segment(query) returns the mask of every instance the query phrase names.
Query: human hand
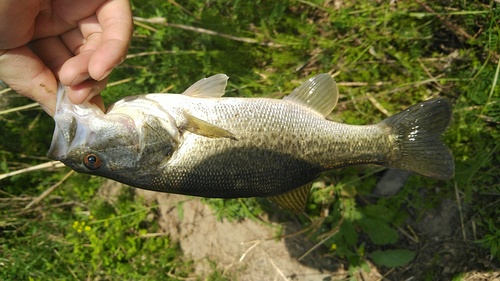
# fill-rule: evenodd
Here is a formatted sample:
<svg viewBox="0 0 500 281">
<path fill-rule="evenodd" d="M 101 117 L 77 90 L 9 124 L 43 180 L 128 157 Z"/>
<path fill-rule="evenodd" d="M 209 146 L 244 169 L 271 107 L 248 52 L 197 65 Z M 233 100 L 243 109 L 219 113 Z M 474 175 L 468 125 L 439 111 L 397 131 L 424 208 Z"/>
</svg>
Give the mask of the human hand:
<svg viewBox="0 0 500 281">
<path fill-rule="evenodd" d="M 89 100 L 104 109 L 103 103 L 99 93 L 106 85 L 108 76 L 112 69 L 125 59 L 132 34 L 133 26 L 129 0 L 1 0 L 0 5 L 0 78 L 18 93 L 38 102 L 47 113 L 52 116 L 55 110 L 57 86 L 58 80 L 64 85 L 68 86 L 68 97 L 73 103 L 78 104 Z"/>
</svg>

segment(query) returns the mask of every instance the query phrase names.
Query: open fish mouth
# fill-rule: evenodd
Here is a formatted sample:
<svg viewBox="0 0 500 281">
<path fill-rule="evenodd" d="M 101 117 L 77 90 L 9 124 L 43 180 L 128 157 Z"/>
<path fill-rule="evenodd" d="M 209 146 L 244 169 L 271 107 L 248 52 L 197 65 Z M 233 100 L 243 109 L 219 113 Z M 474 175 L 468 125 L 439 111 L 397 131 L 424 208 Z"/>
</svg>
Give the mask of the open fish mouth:
<svg viewBox="0 0 500 281">
<path fill-rule="evenodd" d="M 51 159 L 62 161 L 65 157 L 75 133 L 75 125 L 76 121 L 74 117 L 70 112 L 68 108 L 63 103 L 63 99 L 68 99 L 65 94 L 66 88 L 59 83 L 57 94 L 56 111 L 54 116 L 55 126 L 54 132 L 51 144 L 47 156 Z M 69 103 L 66 100 L 65 103 Z"/>
<path fill-rule="evenodd" d="M 89 133 L 90 128 L 88 126 L 86 119 L 104 114 L 98 107 L 87 102 L 80 105 L 72 104 L 66 94 L 66 87 L 59 84 L 57 95 L 56 111 L 54 117 L 55 127 L 51 145 L 47 154 L 47 157 L 54 160 L 64 161 L 71 148 L 85 141 Z"/>
<path fill-rule="evenodd" d="M 49 158 L 60 161 L 65 158 L 66 154 L 68 151 L 76 130 L 76 121 L 74 117 L 69 114 L 61 115 L 54 117 L 56 123 L 51 145 L 47 154 Z"/>
</svg>

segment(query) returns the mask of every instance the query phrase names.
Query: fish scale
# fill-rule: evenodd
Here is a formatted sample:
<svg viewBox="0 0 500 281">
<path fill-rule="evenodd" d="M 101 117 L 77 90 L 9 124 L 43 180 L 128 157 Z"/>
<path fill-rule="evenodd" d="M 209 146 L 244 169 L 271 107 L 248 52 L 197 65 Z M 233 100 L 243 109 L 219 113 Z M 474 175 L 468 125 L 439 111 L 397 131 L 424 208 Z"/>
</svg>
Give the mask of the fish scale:
<svg viewBox="0 0 500 281">
<path fill-rule="evenodd" d="M 226 100 L 218 101 L 214 104 L 205 104 L 201 108 L 195 101 L 183 107 L 181 102 L 170 103 L 179 110 L 188 110 L 192 114 L 233 133 L 237 140 L 214 138 L 208 138 L 191 133 L 184 136 L 183 143 L 171 158 L 172 165 L 166 167 L 155 180 L 153 188 L 160 191 L 166 186 L 171 187 L 177 192 L 185 194 L 194 194 L 200 182 L 207 186 L 206 190 L 199 191 L 195 195 L 215 197 L 246 197 L 278 195 L 290 189 L 297 188 L 315 178 L 320 172 L 344 166 L 350 163 L 375 163 L 384 161 L 387 144 L 380 128 L 376 126 L 356 126 L 341 124 L 333 127 L 331 122 L 293 103 L 279 103 L 266 99 L 254 99 L 250 100 Z M 355 139 L 345 136 L 348 130 Z M 238 111 L 238 120 L 232 119 Z"/>
<path fill-rule="evenodd" d="M 276 195 L 288 190 L 292 186 L 297 187 L 313 178 L 321 171 L 316 161 L 311 161 L 305 157 L 309 152 L 305 149 L 298 149 L 304 147 L 304 141 L 301 137 L 311 134 L 311 128 L 293 125 L 297 119 L 303 119 L 301 114 L 302 108 L 292 109 L 288 105 L 278 104 L 274 107 L 270 107 L 268 99 L 253 99 L 248 107 L 245 103 L 238 104 L 234 101 L 221 101 L 214 105 L 205 105 L 201 111 L 197 106 L 189 106 L 190 113 L 224 128 L 233 133 L 237 140 L 214 138 L 208 138 L 192 133 L 188 133 L 184 136 L 183 143 L 172 157 L 167 165 L 155 180 L 153 186 L 159 190 L 166 186 L 174 188 L 176 192 L 194 194 L 202 181 L 207 189 L 202 191 L 203 196 L 218 197 L 236 197 L 269 196 Z M 238 120 L 233 120 L 234 113 L 238 113 Z M 180 107 L 179 103 L 175 103 L 176 108 Z"/>
</svg>

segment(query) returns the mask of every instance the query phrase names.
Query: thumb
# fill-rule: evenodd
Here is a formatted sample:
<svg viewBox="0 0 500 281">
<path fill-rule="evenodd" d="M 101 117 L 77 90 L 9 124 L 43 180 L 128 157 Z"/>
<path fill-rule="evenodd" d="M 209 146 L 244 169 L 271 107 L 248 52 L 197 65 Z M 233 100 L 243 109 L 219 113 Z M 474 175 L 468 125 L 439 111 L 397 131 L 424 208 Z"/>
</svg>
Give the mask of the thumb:
<svg viewBox="0 0 500 281">
<path fill-rule="evenodd" d="M 39 103 L 44 110 L 51 116 L 54 116 L 56 101 L 57 83 L 56 79 L 52 71 L 26 46 L 22 46 L 17 48 L 4 50 L 0 50 L 0 79 L 10 86 L 14 91 Z"/>
</svg>

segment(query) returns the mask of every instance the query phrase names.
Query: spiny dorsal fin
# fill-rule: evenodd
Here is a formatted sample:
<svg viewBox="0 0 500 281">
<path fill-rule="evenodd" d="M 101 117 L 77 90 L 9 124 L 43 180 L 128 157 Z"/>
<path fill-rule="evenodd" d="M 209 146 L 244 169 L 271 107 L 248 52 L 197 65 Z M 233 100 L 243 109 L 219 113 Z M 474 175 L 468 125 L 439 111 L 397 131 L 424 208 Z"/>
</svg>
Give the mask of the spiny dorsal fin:
<svg viewBox="0 0 500 281">
<path fill-rule="evenodd" d="M 190 114 L 184 111 L 183 114 L 185 118 L 185 123 L 181 125 L 180 129 L 188 131 L 192 133 L 211 138 L 229 138 L 235 140 L 237 140 L 235 136 L 230 132 L 226 130 L 211 124 L 205 121 L 193 116 Z"/>
<path fill-rule="evenodd" d="M 209 78 L 204 78 L 196 82 L 183 92 L 183 96 L 184 95 L 195 97 L 211 97 L 218 98 L 224 96 L 225 90 L 227 84 L 228 76 L 224 74 L 219 74 L 208 77 Z"/>
<path fill-rule="evenodd" d="M 268 197 L 269 200 L 278 204 L 283 208 L 288 210 L 296 214 L 300 214 L 304 212 L 305 206 L 308 199 L 309 195 L 312 185 L 312 182 L 295 189 L 283 194 L 276 196 Z"/>
<path fill-rule="evenodd" d="M 329 74 L 324 73 L 314 76 L 303 83 L 289 95 L 283 98 L 284 100 L 296 103 L 309 108 L 317 112 L 325 117 L 331 112 L 336 105 L 338 100 L 338 90 L 336 82 Z"/>
</svg>

